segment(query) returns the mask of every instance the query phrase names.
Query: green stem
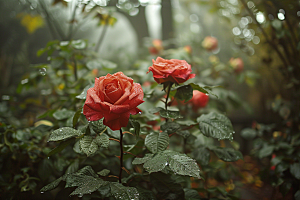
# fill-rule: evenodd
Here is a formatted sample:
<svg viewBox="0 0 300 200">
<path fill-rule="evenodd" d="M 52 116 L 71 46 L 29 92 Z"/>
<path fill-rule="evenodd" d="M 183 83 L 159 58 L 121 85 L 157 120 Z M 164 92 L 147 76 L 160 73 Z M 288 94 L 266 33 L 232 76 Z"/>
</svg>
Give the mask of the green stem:
<svg viewBox="0 0 300 200">
<path fill-rule="evenodd" d="M 76 82 L 78 80 L 77 71 L 77 63 L 73 55 L 72 57 L 74 65 L 74 76 Z"/>
<path fill-rule="evenodd" d="M 171 88 L 173 83 L 170 82 L 167 87 L 166 89 L 167 91 L 166 90 L 167 94 L 165 104 L 165 109 L 167 112 L 168 101 Z"/>
<path fill-rule="evenodd" d="M 119 183 L 121 183 L 122 176 L 123 166 L 123 147 L 122 143 L 123 139 L 123 134 L 121 128 L 120 131 L 120 153 L 121 151 L 120 160 L 120 166 L 119 179 Z"/>
</svg>

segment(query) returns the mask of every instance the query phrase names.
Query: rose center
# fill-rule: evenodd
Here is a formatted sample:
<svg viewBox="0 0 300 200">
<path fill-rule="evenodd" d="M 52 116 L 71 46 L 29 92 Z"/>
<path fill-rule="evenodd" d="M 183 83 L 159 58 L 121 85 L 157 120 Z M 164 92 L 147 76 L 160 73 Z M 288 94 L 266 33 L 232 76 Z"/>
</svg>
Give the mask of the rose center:
<svg viewBox="0 0 300 200">
<path fill-rule="evenodd" d="M 108 83 L 105 87 L 105 91 L 106 97 L 109 99 L 105 99 L 109 102 L 113 104 L 114 103 L 122 96 L 122 91 L 119 86 L 115 83 Z"/>
</svg>

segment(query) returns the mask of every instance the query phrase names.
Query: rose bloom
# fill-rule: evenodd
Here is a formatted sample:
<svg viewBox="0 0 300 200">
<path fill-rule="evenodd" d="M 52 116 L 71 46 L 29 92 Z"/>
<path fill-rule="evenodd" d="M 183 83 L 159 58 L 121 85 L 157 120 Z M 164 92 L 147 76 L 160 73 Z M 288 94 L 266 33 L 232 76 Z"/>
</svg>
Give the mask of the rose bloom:
<svg viewBox="0 0 300 200">
<path fill-rule="evenodd" d="M 93 88 L 88 89 L 87 94 L 86 100 L 83 109 L 83 113 L 86 117 L 88 121 L 96 121 L 104 117 L 103 123 L 107 126 L 114 130 L 118 130 L 122 127 L 126 127 L 129 120 L 130 114 L 134 115 L 142 111 L 136 107 L 143 102 L 143 98 L 144 94 L 140 84 L 136 83 L 133 83 L 133 79 L 126 76 L 121 72 L 118 72 L 112 75 L 110 74 L 95 79 L 95 84 Z"/>
<path fill-rule="evenodd" d="M 206 49 L 208 51 L 212 51 L 217 49 L 218 47 L 218 40 L 214 37 L 210 36 L 206 36 L 208 37 L 205 37 L 202 43 L 202 47 Z"/>
<path fill-rule="evenodd" d="M 193 96 L 191 100 L 189 100 L 189 104 L 190 102 L 193 106 L 193 107 L 197 109 L 197 108 L 201 108 L 206 107 L 207 104 L 209 100 L 209 96 L 208 95 L 197 90 L 194 90 L 193 92 Z"/>
<path fill-rule="evenodd" d="M 151 70 L 155 81 L 160 84 L 165 82 L 169 82 L 178 83 L 176 84 L 182 83 L 191 78 L 195 78 L 195 74 L 191 74 L 192 70 L 191 69 L 191 65 L 188 64 L 185 60 L 181 60 L 173 59 L 169 60 L 158 57 L 156 60 L 152 59 L 153 65 L 149 67 L 149 71 L 147 72 L 148 74 Z"/>
<path fill-rule="evenodd" d="M 236 73 L 239 73 L 243 71 L 244 65 L 243 60 L 240 58 L 231 58 L 229 62 L 230 66 L 233 68 Z"/>
</svg>

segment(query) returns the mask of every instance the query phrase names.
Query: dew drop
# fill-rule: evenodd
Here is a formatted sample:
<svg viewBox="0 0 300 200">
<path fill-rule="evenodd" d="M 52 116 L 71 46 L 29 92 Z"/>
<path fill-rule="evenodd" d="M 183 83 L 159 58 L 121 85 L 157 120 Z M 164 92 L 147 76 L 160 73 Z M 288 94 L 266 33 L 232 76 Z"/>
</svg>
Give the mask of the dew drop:
<svg viewBox="0 0 300 200">
<path fill-rule="evenodd" d="M 46 74 L 46 68 L 41 68 L 40 70 L 39 68 L 39 73 L 43 76 L 47 75 Z"/>
<path fill-rule="evenodd" d="M 42 194 L 45 192 L 40 192 Z"/>
</svg>

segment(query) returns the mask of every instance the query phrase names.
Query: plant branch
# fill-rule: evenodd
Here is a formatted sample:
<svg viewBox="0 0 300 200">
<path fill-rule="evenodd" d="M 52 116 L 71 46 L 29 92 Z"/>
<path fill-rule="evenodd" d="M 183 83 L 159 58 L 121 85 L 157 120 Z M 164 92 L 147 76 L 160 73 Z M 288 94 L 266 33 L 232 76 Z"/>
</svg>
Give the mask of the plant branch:
<svg viewBox="0 0 300 200">
<path fill-rule="evenodd" d="M 105 24 L 102 31 L 98 41 L 95 47 L 95 51 L 99 51 L 99 49 L 103 40 L 107 30 L 108 26 L 108 25 Z"/>
<path fill-rule="evenodd" d="M 250 15 L 256 23 L 258 27 L 262 32 L 262 33 L 264 36 L 266 40 L 274 49 L 285 66 L 287 69 L 288 65 L 288 64 L 281 52 L 279 50 L 277 46 L 274 42 L 270 40 L 267 34 L 264 29 L 263 29 L 261 25 L 257 20 L 253 13 L 248 7 L 245 1 L 246 0 L 240 0 L 241 2 L 244 6 Z"/>
<path fill-rule="evenodd" d="M 45 3 L 41 3 L 44 1 L 39 0 L 39 2 L 41 6 L 41 7 L 45 13 L 49 23 L 50 24 L 51 22 L 55 24 L 54 27 L 52 24 L 51 26 L 55 28 L 57 33 L 58 33 L 61 38 L 61 39 L 65 40 L 66 38 L 66 37 L 61 28 L 59 24 L 58 22 L 57 24 L 57 21 L 53 19 L 53 18 L 48 11 L 46 7 L 47 6 L 43 4 Z"/>
<path fill-rule="evenodd" d="M 118 140 L 114 138 L 109 138 L 109 140 L 112 140 L 120 143 L 120 140 Z"/>
<path fill-rule="evenodd" d="M 122 144 L 123 140 L 123 136 L 122 129 L 120 129 L 120 166 L 119 179 L 119 183 L 121 183 L 122 176 L 123 166 L 123 154 L 124 154 L 123 150 L 123 146 Z"/>
<path fill-rule="evenodd" d="M 76 82 L 78 80 L 77 69 L 77 63 L 75 57 L 74 59 L 74 55 L 73 54 L 72 59 L 74 64 L 73 68 L 74 66 L 74 76 Z"/>
<path fill-rule="evenodd" d="M 78 8 L 81 1 L 82 0 L 78 0 L 72 13 L 72 18 L 71 18 L 69 27 L 67 39 L 70 40 L 71 40 L 72 36 L 73 28 L 75 21 L 76 12 Z"/>
</svg>

